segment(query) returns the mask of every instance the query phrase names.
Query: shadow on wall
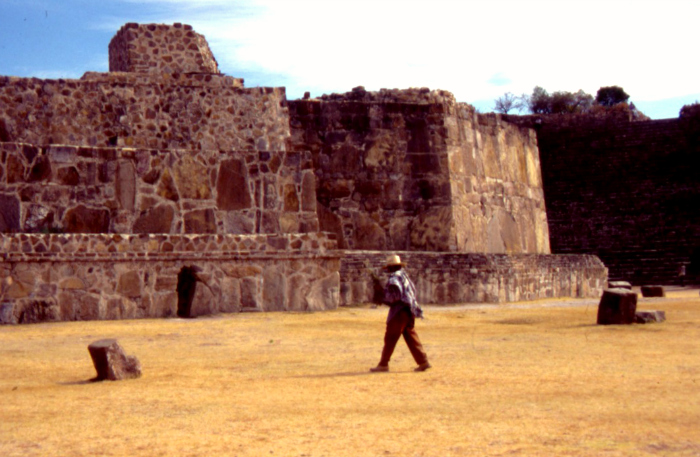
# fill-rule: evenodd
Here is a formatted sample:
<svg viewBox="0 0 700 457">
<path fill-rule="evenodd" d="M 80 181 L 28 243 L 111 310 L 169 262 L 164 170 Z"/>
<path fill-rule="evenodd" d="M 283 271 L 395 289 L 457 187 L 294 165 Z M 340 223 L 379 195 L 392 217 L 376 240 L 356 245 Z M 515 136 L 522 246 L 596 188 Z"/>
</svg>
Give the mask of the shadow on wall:
<svg viewBox="0 0 700 457">
<path fill-rule="evenodd" d="M 687 276 L 687 280 L 692 283 L 693 282 L 700 284 L 700 247 L 694 248 L 690 257 L 690 261 L 688 265 L 686 273 L 688 277 Z"/>
</svg>

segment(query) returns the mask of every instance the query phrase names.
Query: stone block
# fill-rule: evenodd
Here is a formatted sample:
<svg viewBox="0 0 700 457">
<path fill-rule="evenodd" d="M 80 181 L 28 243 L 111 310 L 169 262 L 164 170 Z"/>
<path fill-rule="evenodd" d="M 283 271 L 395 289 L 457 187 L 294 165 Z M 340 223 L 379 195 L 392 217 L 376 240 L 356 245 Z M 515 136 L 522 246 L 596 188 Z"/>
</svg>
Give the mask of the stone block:
<svg viewBox="0 0 700 457">
<path fill-rule="evenodd" d="M 647 285 L 641 287 L 641 292 L 643 297 L 665 297 L 665 291 L 663 286 L 655 285 Z"/>
<path fill-rule="evenodd" d="M 630 324 L 634 323 L 637 303 L 637 294 L 627 289 L 606 289 L 603 294 L 599 303 L 597 319 L 597 324 L 602 325 Z"/>
<path fill-rule="evenodd" d="M 610 281 L 608 284 L 608 288 L 618 288 L 630 290 L 632 289 L 632 287 L 630 283 L 626 281 Z"/>
<path fill-rule="evenodd" d="M 253 201 L 250 192 L 248 181 L 248 171 L 246 165 L 242 160 L 236 159 L 229 159 L 221 163 L 218 176 L 216 188 L 217 192 L 217 205 L 219 210 L 228 211 L 245 209 L 253 207 Z"/>
<path fill-rule="evenodd" d="M 47 300 L 24 300 L 19 303 L 15 312 L 16 317 L 19 324 L 30 323 L 51 322 L 60 320 L 60 311 L 54 299 L 49 299 Z"/>
<path fill-rule="evenodd" d="M 190 313 L 188 317 L 195 317 L 213 314 L 219 310 L 216 307 L 215 297 L 212 289 L 207 284 L 202 281 L 197 281 L 194 294 L 192 301 Z"/>
<path fill-rule="evenodd" d="M 302 211 L 309 211 L 316 212 L 316 181 L 314 173 L 310 171 L 304 172 L 302 180 L 302 198 L 301 207 Z"/>
<path fill-rule="evenodd" d="M 164 198 L 175 202 L 179 201 L 179 194 L 173 178 L 169 170 L 165 169 L 160 177 L 157 188 L 157 194 Z"/>
<path fill-rule="evenodd" d="M 120 275 L 117 286 L 117 292 L 122 295 L 126 297 L 137 297 L 142 295 L 142 283 L 141 278 L 138 272 L 134 271 L 130 271 Z"/>
<path fill-rule="evenodd" d="M 20 204 L 19 199 L 15 196 L 7 194 L 0 194 L 0 233 L 17 232 L 20 228 Z"/>
<path fill-rule="evenodd" d="M 93 342 L 87 347 L 98 375 L 92 381 L 112 380 L 112 381 L 136 378 L 140 377 L 142 373 L 141 365 L 138 359 L 134 356 L 127 356 L 123 349 L 115 339 L 104 339 Z"/>
<path fill-rule="evenodd" d="M 635 312 L 635 323 L 645 324 L 648 323 L 657 323 L 664 322 L 666 319 L 665 312 L 657 310 L 649 311 L 644 311 L 640 310 Z"/>
<path fill-rule="evenodd" d="M 69 209 L 64 216 L 64 231 L 68 233 L 108 233 L 110 224 L 110 215 L 108 210 L 91 208 L 81 204 L 76 207 Z"/>
<path fill-rule="evenodd" d="M 0 303 L 0 324 L 17 324 L 17 319 L 14 313 L 14 303 Z"/>
<path fill-rule="evenodd" d="M 205 209 L 201 210 L 196 210 L 184 214 L 185 233 L 197 234 L 212 233 L 216 233 L 216 219 L 214 211 L 211 209 Z"/>
<path fill-rule="evenodd" d="M 340 280 L 340 276 L 338 272 L 334 272 L 312 283 L 309 293 L 306 298 L 309 311 L 317 311 L 335 309 L 339 306 L 339 302 Z"/>
<path fill-rule="evenodd" d="M 209 179 L 209 174 L 206 165 L 199 162 L 189 155 L 185 155 L 173 167 L 174 180 L 181 198 L 202 200 L 211 198 L 211 187 Z"/>
<path fill-rule="evenodd" d="M 261 311 L 262 309 L 260 296 L 261 294 L 260 277 L 243 277 L 240 281 L 240 296 L 242 311 Z"/>
<path fill-rule="evenodd" d="M 287 283 L 286 278 L 283 273 L 276 268 L 268 268 L 263 273 L 263 289 L 262 293 L 263 301 L 263 307 L 264 311 L 284 311 L 286 306 L 286 293 Z"/>
<path fill-rule="evenodd" d="M 122 208 L 128 211 L 133 211 L 135 205 L 136 191 L 136 182 L 135 169 L 133 163 L 130 161 L 121 161 L 118 165 L 116 175 L 116 180 L 115 187 L 117 199 L 121 207 Z"/>
</svg>

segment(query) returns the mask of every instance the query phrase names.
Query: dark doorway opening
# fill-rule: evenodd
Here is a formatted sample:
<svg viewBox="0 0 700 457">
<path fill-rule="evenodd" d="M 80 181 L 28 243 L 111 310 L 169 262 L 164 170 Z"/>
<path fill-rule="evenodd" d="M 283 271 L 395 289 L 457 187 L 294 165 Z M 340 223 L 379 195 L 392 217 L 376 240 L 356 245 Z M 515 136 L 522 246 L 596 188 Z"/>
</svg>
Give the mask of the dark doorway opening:
<svg viewBox="0 0 700 457">
<path fill-rule="evenodd" d="M 177 316 L 184 318 L 190 318 L 195 317 L 191 315 L 192 304 L 196 289 L 196 284 L 199 279 L 197 273 L 202 272 L 201 268 L 194 266 L 184 266 L 178 274 L 177 290 L 178 298 Z"/>
</svg>

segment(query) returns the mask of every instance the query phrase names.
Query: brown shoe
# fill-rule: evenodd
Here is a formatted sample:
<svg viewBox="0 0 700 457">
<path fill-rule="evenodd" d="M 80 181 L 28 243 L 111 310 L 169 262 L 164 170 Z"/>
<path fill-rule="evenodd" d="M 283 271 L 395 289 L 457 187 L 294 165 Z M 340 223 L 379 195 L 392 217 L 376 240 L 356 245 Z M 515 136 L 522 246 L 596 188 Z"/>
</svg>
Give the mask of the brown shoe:
<svg viewBox="0 0 700 457">
<path fill-rule="evenodd" d="M 373 368 L 370 368 L 370 372 L 388 372 L 390 367 L 386 366 L 379 365 Z"/>
<path fill-rule="evenodd" d="M 421 364 L 416 368 L 413 370 L 416 372 L 420 372 L 425 371 L 430 368 L 431 368 L 431 366 L 429 362 L 424 362 L 426 363 Z"/>
</svg>

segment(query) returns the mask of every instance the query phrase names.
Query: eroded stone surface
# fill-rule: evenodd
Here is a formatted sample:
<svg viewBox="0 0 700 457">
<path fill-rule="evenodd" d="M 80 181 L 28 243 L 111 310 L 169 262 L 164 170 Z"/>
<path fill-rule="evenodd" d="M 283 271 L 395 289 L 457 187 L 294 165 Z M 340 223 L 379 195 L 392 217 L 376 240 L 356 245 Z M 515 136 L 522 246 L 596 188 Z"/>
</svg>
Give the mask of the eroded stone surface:
<svg viewBox="0 0 700 457">
<path fill-rule="evenodd" d="M 637 304 L 637 294 L 627 289 L 606 289 L 603 293 L 598 308 L 597 323 L 601 325 L 631 324 L 635 322 L 635 315 Z"/>
<path fill-rule="evenodd" d="M 641 292 L 643 297 L 665 297 L 665 290 L 663 286 L 657 285 L 647 285 L 641 287 Z"/>
<path fill-rule="evenodd" d="M 134 356 L 127 356 L 120 344 L 115 339 L 103 339 L 91 343 L 88 347 L 89 352 L 98 375 L 92 381 L 100 381 L 107 380 L 114 381 L 137 378 L 142 375 L 141 365 L 138 359 Z"/>
<path fill-rule="evenodd" d="M 635 323 L 645 324 L 650 323 L 660 323 L 665 321 L 666 319 L 665 311 L 653 310 L 655 311 L 648 311 L 638 310 L 635 314 Z"/>
<path fill-rule="evenodd" d="M 478 115 L 471 106 L 457 103 L 450 92 L 422 89 L 367 91 L 359 88 L 347 94 L 335 94 L 316 100 L 296 100 L 289 103 L 292 132 L 291 145 L 296 150 L 311 150 L 316 171 L 319 220 L 322 229 L 331 231 L 351 249 L 415 250 L 500 253 L 549 253 L 548 228 L 543 195 L 536 138 L 533 132 L 501 121 L 498 116 Z"/>
<path fill-rule="evenodd" d="M 126 23 L 112 39 L 109 45 L 109 66 L 111 72 L 164 73 L 219 73 L 217 63 L 206 41 L 203 36 L 193 31 L 191 26 L 177 23 L 172 26 L 160 24 L 146 24 Z"/>
</svg>

